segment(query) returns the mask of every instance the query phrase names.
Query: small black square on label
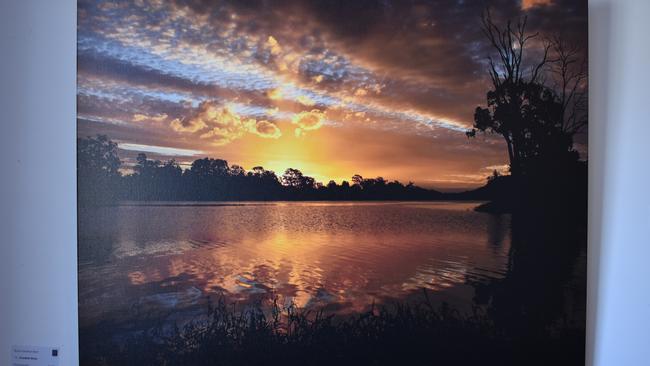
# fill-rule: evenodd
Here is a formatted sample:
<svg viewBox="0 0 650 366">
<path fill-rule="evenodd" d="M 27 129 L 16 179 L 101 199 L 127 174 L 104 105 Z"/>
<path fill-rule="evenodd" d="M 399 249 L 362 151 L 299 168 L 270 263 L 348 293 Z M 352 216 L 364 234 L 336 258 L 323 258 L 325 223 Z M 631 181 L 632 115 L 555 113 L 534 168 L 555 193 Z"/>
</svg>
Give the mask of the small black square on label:
<svg viewBox="0 0 650 366">
<path fill-rule="evenodd" d="M 52 357 L 57 357 L 58 355 L 58 349 L 52 349 Z"/>
</svg>

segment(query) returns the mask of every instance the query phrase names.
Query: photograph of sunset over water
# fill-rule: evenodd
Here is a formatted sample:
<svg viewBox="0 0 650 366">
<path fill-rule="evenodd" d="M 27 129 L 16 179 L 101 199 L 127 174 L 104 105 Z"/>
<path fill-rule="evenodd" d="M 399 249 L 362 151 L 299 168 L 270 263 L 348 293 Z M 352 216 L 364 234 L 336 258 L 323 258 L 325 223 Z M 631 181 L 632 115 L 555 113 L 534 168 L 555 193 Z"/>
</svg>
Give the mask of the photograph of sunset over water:
<svg viewBox="0 0 650 366">
<path fill-rule="evenodd" d="M 81 365 L 411 365 L 584 365 L 587 249 L 587 167 L 588 155 L 587 0 L 388 1 L 154 0 L 117 1 L 79 0 L 77 32 L 77 126 L 79 345 Z"/>
</svg>

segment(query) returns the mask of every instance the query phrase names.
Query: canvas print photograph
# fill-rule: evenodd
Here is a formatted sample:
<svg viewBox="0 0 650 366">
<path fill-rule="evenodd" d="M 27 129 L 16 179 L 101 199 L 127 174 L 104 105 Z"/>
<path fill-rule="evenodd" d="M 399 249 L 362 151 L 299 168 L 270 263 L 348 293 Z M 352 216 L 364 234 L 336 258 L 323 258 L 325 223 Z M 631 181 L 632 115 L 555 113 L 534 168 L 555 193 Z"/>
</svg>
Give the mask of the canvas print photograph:
<svg viewBox="0 0 650 366">
<path fill-rule="evenodd" d="M 79 344 L 81 365 L 578 365 L 584 364 L 587 257 L 587 0 L 346 0 L 146 0 L 124 1 L 78 0 L 77 111 Z"/>
</svg>

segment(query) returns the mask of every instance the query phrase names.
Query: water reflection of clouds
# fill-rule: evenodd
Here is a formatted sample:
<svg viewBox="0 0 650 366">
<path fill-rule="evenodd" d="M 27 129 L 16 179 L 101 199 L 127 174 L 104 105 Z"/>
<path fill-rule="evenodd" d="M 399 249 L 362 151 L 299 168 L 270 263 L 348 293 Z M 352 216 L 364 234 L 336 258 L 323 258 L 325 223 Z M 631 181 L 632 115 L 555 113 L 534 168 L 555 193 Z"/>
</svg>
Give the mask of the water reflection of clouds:
<svg viewBox="0 0 650 366">
<path fill-rule="evenodd" d="M 243 302 L 277 297 L 281 304 L 294 304 L 303 307 L 319 307 L 338 304 L 339 311 L 358 311 L 381 299 L 405 296 L 422 289 L 438 292 L 458 291 L 459 297 L 471 297 L 467 290 L 457 291 L 453 288 L 464 288 L 468 279 L 499 278 L 503 276 L 509 248 L 509 216 L 496 220 L 490 216 L 447 205 L 380 203 L 354 205 L 284 203 L 276 204 L 231 206 L 164 207 L 122 206 L 117 225 L 120 229 L 116 241 L 110 268 L 98 263 L 88 265 L 88 270 L 80 271 L 80 283 L 87 287 L 92 283 L 96 290 L 88 297 L 101 296 L 112 287 L 122 288 L 121 301 L 106 302 L 95 308 L 110 313 L 134 302 L 156 307 L 156 301 L 139 301 L 157 293 L 179 297 L 178 306 L 196 306 L 206 297 L 226 296 L 229 300 Z M 187 294 L 195 288 L 202 295 L 196 298 Z"/>
</svg>

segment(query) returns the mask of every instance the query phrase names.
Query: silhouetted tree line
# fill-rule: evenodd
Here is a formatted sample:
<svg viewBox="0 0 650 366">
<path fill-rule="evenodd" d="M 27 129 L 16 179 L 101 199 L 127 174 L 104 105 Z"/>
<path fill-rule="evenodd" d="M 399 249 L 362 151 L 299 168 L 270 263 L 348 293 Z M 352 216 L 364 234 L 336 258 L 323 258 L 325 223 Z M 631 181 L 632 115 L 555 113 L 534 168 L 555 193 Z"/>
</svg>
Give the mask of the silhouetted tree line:
<svg viewBox="0 0 650 366">
<path fill-rule="evenodd" d="M 526 33 L 526 17 L 515 24 L 509 21 L 504 27 L 496 26 L 488 10 L 483 17 L 483 32 L 495 51 L 494 57 L 489 57 L 489 71 L 493 88 L 487 94 L 487 106 L 475 108 L 473 128 L 467 131 L 467 137 L 475 137 L 479 132 L 496 134 L 503 137 L 508 151 L 510 175 L 489 177 L 486 186 L 467 192 L 448 194 L 394 181 L 389 182 L 380 177 L 369 179 L 356 175 L 349 182 L 321 184 L 297 169 L 288 168 L 281 177 L 259 166 L 248 171 L 237 165 L 229 166 L 225 160 L 206 158 L 194 161 L 189 169 L 184 170 L 173 160 L 165 162 L 148 159 L 145 154 L 139 154 L 133 174 L 123 176 L 120 172 L 121 163 L 117 153 L 117 145 L 105 136 L 78 139 L 79 198 L 82 203 L 103 203 L 118 200 L 410 200 L 470 199 L 494 201 L 485 210 L 511 212 L 519 208 L 528 209 L 532 206 L 546 206 L 556 210 L 561 205 L 586 212 L 587 167 L 574 148 L 574 136 L 587 126 L 587 110 L 586 65 L 580 48 L 556 37 L 542 41 L 541 55 L 534 61 L 540 47 L 531 52 L 529 45 L 539 35 Z"/>
<path fill-rule="evenodd" d="M 381 177 L 373 178 L 364 178 L 359 175 L 353 175 L 351 182 L 344 181 L 340 184 L 332 181 L 325 185 L 306 175 L 297 169 L 289 168 L 281 176 L 260 166 L 254 167 L 248 171 L 238 165 L 229 165 L 226 160 L 209 158 L 197 159 L 185 171 L 174 159 L 164 162 L 149 159 L 141 152 L 137 157 L 132 174 L 123 175 L 120 170 L 122 166 L 118 153 L 116 144 L 103 135 L 78 139 L 78 178 L 79 200 L 82 204 L 103 204 L 123 200 L 192 201 L 267 200 L 430 200 L 443 198 L 444 194 L 437 191 L 417 187 L 413 183 L 403 184 L 398 181 L 388 181 Z"/>
</svg>

